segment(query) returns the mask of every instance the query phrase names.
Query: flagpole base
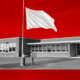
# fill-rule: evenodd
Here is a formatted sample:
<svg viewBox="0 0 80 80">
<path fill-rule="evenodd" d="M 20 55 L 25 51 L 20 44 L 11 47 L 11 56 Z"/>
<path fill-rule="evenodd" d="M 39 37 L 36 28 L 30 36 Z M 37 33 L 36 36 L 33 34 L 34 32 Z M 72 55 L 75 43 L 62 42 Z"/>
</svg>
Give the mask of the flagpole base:
<svg viewBox="0 0 80 80">
<path fill-rule="evenodd" d="M 25 57 L 22 57 L 21 64 L 21 66 L 25 66 Z"/>
</svg>

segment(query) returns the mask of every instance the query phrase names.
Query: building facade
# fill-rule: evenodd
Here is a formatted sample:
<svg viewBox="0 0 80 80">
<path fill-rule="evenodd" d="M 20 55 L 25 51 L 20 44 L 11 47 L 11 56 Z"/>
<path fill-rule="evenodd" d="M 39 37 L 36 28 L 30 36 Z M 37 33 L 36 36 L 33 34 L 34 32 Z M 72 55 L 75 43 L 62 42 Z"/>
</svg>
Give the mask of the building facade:
<svg viewBox="0 0 80 80">
<path fill-rule="evenodd" d="M 30 47 L 31 49 L 30 48 L 31 52 L 38 54 L 37 55 L 37 57 L 77 57 L 78 56 L 79 58 L 80 52 L 80 37 L 72 37 L 68 38 L 63 38 L 49 39 L 42 39 L 40 42 L 36 43 L 28 43 L 28 45 L 32 46 Z"/>
<path fill-rule="evenodd" d="M 21 57 L 22 55 L 22 38 L 18 37 L 14 38 L 12 38 L 0 39 L 0 57 Z M 36 42 L 40 42 L 40 40 L 34 39 L 24 38 L 23 42 L 24 40 L 24 49 L 23 50 L 25 55 L 30 55 L 30 46 L 26 44 L 29 42 L 29 43 L 32 42 L 32 43 Z"/>
<path fill-rule="evenodd" d="M 61 38 L 47 39 L 40 39 L 42 40 L 34 39 L 24 38 L 23 42 L 24 40 L 23 48 L 24 54 L 29 56 L 31 53 L 36 53 L 36 57 L 75 57 L 80 56 L 80 37 L 72 37 L 68 38 Z M 21 57 L 22 55 L 22 38 L 18 37 L 14 38 L 12 38 L 0 39 L 0 57 Z"/>
</svg>

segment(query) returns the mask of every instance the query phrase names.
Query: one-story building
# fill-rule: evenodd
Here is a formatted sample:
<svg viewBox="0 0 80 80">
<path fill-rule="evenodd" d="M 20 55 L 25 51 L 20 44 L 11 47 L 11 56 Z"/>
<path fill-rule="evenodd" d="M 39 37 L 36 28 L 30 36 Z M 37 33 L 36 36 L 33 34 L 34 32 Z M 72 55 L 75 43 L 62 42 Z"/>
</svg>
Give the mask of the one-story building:
<svg viewBox="0 0 80 80">
<path fill-rule="evenodd" d="M 59 38 L 45 39 L 41 39 L 40 42 L 32 43 L 28 43 L 29 46 L 30 44 L 31 52 L 38 54 L 37 55 L 37 57 L 75 57 L 80 56 L 80 37 L 71 37 L 67 38 Z"/>
<path fill-rule="evenodd" d="M 0 57 L 21 57 L 22 55 L 22 38 L 20 37 L 16 37 L 14 38 L 10 38 L 0 39 Z M 25 55 L 30 55 L 30 46 L 26 44 L 29 43 L 40 42 L 40 40 L 36 39 L 34 39 L 24 38 L 24 42 L 23 46 L 24 44 L 24 49 L 23 50 Z"/>
<path fill-rule="evenodd" d="M 34 39 L 24 38 L 24 54 L 29 56 L 31 52 L 32 53 L 36 53 L 36 56 L 39 57 L 75 57 L 80 56 L 80 37 L 71 37 L 67 38 L 59 38 L 45 39 L 39 39 L 41 40 L 37 39 Z M 22 38 L 18 37 L 14 38 L 12 38 L 0 39 L 0 57 L 21 57 L 22 53 Z"/>
</svg>

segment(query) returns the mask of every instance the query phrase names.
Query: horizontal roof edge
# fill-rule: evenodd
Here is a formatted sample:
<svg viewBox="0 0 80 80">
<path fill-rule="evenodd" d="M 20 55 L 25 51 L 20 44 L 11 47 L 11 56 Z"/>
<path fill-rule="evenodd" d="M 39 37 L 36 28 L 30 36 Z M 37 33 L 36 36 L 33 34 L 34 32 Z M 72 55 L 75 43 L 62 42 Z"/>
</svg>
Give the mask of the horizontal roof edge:
<svg viewBox="0 0 80 80">
<path fill-rule="evenodd" d="M 3 39 L 15 39 L 15 38 L 22 38 L 22 37 L 9 37 L 9 38 L 1 38 L 0 40 L 3 40 Z M 26 39 L 34 39 L 34 38 L 26 38 Z M 40 40 L 40 39 L 35 39 L 35 40 Z M 24 38 L 25 38 L 25 37 Z"/>
<path fill-rule="evenodd" d="M 46 44 L 57 43 L 79 43 L 80 41 L 80 40 L 76 40 L 78 41 L 60 41 L 56 42 L 58 41 L 54 42 L 45 42 L 33 43 L 26 43 L 29 45 L 41 44 Z"/>
<path fill-rule="evenodd" d="M 80 38 L 80 36 L 76 36 L 74 37 L 63 37 L 57 38 L 53 38 L 41 39 L 42 40 L 54 39 L 62 39 L 66 38 L 64 39 L 71 38 Z"/>
<path fill-rule="evenodd" d="M 18 38 L 20 37 L 11 37 L 9 38 L 1 38 L 1 40 L 4 39 L 9 39 Z"/>
</svg>

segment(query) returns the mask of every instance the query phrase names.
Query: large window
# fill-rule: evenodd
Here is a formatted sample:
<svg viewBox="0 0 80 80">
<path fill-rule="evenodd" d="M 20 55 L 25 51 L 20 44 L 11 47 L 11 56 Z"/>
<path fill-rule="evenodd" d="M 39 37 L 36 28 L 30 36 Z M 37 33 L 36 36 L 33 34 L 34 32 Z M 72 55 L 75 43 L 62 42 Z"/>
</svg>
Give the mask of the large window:
<svg viewBox="0 0 80 80">
<path fill-rule="evenodd" d="M 68 51 L 68 44 L 61 44 L 61 51 L 63 52 Z"/>
<path fill-rule="evenodd" d="M 68 44 L 66 44 L 66 51 L 68 51 Z"/>
<path fill-rule="evenodd" d="M 80 55 L 80 44 L 77 44 L 77 54 Z"/>
<path fill-rule="evenodd" d="M 0 47 L 1 45 L 1 52 L 3 52 L 3 43 L 1 43 Z"/>
<path fill-rule="evenodd" d="M 3 52 L 6 52 L 6 43 L 4 43 L 3 46 Z"/>
<path fill-rule="evenodd" d="M 1 43 L 0 46 L 0 52 L 2 52 L 1 47 Z"/>
<path fill-rule="evenodd" d="M 38 52 L 38 45 L 35 45 L 35 51 Z"/>
<path fill-rule="evenodd" d="M 16 43 L 14 42 L 2 42 L 4 43 L 0 43 L 0 52 L 15 52 L 16 50 Z"/>
<path fill-rule="evenodd" d="M 52 45 L 52 52 L 55 52 L 55 45 Z"/>
<path fill-rule="evenodd" d="M 39 52 L 42 52 L 42 45 L 39 45 Z"/>
<path fill-rule="evenodd" d="M 31 51 L 34 52 L 68 52 L 68 44 L 43 44 L 41 45 L 32 45 L 31 47 Z"/>
<path fill-rule="evenodd" d="M 31 52 L 34 52 L 34 45 L 32 45 L 31 48 Z"/>
<path fill-rule="evenodd" d="M 43 52 L 46 52 L 47 46 L 45 45 L 43 45 Z"/>
<path fill-rule="evenodd" d="M 16 43 L 13 43 L 13 51 L 17 50 L 16 49 Z"/>
<path fill-rule="evenodd" d="M 6 42 L 6 52 L 9 52 L 9 44 L 10 43 Z"/>
<path fill-rule="evenodd" d="M 11 53 L 13 50 L 13 43 L 8 44 L 10 45 L 9 50 Z"/>
<path fill-rule="evenodd" d="M 61 51 L 64 52 L 65 50 L 65 44 L 61 44 Z"/>
<path fill-rule="evenodd" d="M 59 52 L 60 52 L 60 44 L 57 44 L 56 47 L 56 51 Z"/>
<path fill-rule="evenodd" d="M 47 52 L 51 52 L 52 50 L 52 45 L 47 45 Z"/>
</svg>

